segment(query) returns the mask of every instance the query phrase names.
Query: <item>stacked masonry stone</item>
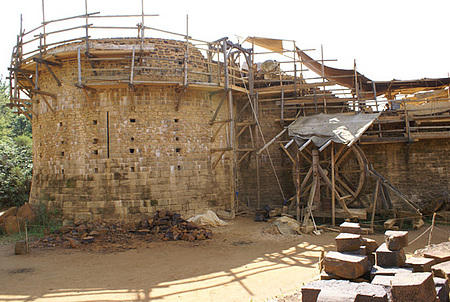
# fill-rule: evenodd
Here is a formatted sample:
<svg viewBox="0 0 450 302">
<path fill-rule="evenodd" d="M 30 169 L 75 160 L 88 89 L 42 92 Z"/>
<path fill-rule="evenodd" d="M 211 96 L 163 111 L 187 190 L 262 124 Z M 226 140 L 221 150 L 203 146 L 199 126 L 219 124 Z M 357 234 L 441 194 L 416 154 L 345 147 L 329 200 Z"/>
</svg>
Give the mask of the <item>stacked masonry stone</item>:
<svg viewBox="0 0 450 302">
<path fill-rule="evenodd" d="M 385 236 L 385 242 L 379 247 L 374 240 L 361 237 L 361 229 L 358 223 L 345 223 L 340 226 L 341 233 L 336 237 L 336 244 L 337 252 L 328 252 L 324 259 L 324 268 L 325 272 L 321 274 L 321 280 L 308 283 L 302 287 L 302 302 L 360 301 L 419 302 L 449 302 L 449 291 L 448 274 L 450 274 L 450 256 L 437 253 L 426 254 L 426 258 L 413 257 L 405 261 L 404 249 L 408 244 L 408 232 L 394 231 L 386 231 Z M 367 255 L 374 254 L 375 263 L 370 272 L 370 276 L 365 276 L 372 265 Z M 368 284 L 369 278 L 373 280 Z"/>
<path fill-rule="evenodd" d="M 65 218 L 77 220 L 108 219 L 138 219 L 143 215 L 151 215 L 157 210 L 170 210 L 189 216 L 203 212 L 207 209 L 229 209 L 231 197 L 231 153 L 227 152 L 213 170 L 212 165 L 218 154 L 211 149 L 227 147 L 226 131 L 222 131 L 212 142 L 212 136 L 220 125 L 208 123 L 221 99 L 220 93 L 213 95 L 205 90 L 190 88 L 180 91 L 176 85 L 137 85 L 132 89 L 126 85 L 112 84 L 85 90 L 75 87 L 77 73 L 76 48 L 84 44 L 70 44 L 52 51 L 55 58 L 60 60 L 63 66 L 52 69 L 63 85 L 59 87 L 50 74 L 41 66 L 39 80 L 39 86 L 41 90 L 56 94 L 56 99 L 45 97 L 52 107 L 53 112 L 39 94 L 35 96 L 33 107 L 33 172 L 32 188 L 30 196 L 31 203 L 45 203 L 52 207 L 61 207 Z M 147 55 L 158 60 L 148 60 L 142 63 L 148 69 L 136 73 L 136 80 L 144 76 L 156 67 L 179 68 L 184 53 L 183 42 L 148 38 L 144 46 Z M 111 69 L 103 76 L 123 77 L 122 71 L 114 71 L 118 64 L 129 66 L 129 55 L 132 46 L 140 47 L 133 39 L 91 41 L 91 52 L 99 51 L 104 55 L 124 59 L 108 61 L 93 61 L 96 69 L 104 70 Z M 206 72 L 207 67 L 201 53 L 190 50 L 190 68 Z M 176 73 L 155 71 L 150 80 L 183 81 Z M 87 60 L 82 59 L 83 80 L 102 75 L 93 71 Z M 216 119 L 225 121 L 229 113 L 223 109 Z M 207 80 L 199 76 L 198 81 Z"/>
</svg>

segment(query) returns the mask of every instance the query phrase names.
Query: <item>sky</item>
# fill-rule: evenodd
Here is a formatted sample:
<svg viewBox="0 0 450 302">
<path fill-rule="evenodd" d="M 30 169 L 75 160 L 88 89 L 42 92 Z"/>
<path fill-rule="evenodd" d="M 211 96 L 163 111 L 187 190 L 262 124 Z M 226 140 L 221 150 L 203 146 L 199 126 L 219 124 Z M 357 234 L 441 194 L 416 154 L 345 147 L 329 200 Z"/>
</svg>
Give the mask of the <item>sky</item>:
<svg viewBox="0 0 450 302">
<path fill-rule="evenodd" d="M 450 70 L 450 31 L 449 27 L 450 1 L 431 0 L 425 1 L 382 0 L 372 1 L 335 0 L 259 1 L 241 0 L 213 1 L 209 0 L 159 1 L 144 0 L 144 10 L 146 14 L 159 14 L 159 17 L 148 17 L 145 21 L 146 25 L 181 33 L 186 31 L 186 14 L 189 14 L 189 35 L 209 42 L 226 36 L 236 41 L 247 36 L 256 36 L 296 40 L 299 47 L 305 49 L 317 49 L 307 53 L 314 58 L 320 59 L 320 46 L 323 45 L 324 59 L 337 59 L 326 64 L 334 67 L 352 69 L 355 59 L 358 71 L 374 80 L 409 79 L 447 77 Z M 0 12 L 0 22 L 2 26 L 3 44 L 0 50 L 0 74 L 6 77 L 12 51 L 19 29 L 20 14 L 23 14 L 23 24 L 26 31 L 37 26 L 42 22 L 41 0 L 8 0 Z M 141 12 L 141 0 L 88 0 L 88 11 L 104 14 L 135 14 Z M 84 13 L 85 0 L 45 0 L 45 10 L 46 20 L 50 20 Z M 72 32 L 70 37 L 81 36 L 82 32 L 76 33 Z M 126 24 L 132 27 L 140 21 L 137 17 L 134 24 Z M 109 37 L 109 32 L 103 32 L 104 37 Z M 152 36 L 152 32 L 147 31 L 146 36 Z M 120 20 L 115 19 L 115 24 L 120 24 Z"/>
</svg>

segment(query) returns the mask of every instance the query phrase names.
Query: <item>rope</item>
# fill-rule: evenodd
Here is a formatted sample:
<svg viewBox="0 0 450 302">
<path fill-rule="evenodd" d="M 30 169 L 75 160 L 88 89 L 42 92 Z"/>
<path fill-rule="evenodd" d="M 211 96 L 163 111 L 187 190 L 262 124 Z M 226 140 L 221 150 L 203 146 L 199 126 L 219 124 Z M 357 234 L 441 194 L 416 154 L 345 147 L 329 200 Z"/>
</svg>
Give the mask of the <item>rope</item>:
<svg viewBox="0 0 450 302">
<path fill-rule="evenodd" d="M 421 234 L 413 240 L 409 242 L 409 246 L 410 245 L 412 244 L 424 235 L 429 231 L 431 230 L 431 226 L 429 227 Z"/>
<path fill-rule="evenodd" d="M 240 71 L 241 79 L 246 90 L 246 92 L 252 111 L 262 139 L 262 140 L 265 146 L 266 142 L 266 141 L 264 136 L 255 110 L 250 96 L 246 85 L 244 79 L 243 81 L 243 76 L 242 71 Z M 286 200 L 282 187 L 277 174 L 271 157 L 270 153 L 267 148 L 266 151 L 273 171 L 279 188 L 280 192 L 282 196 L 283 200 Z"/>
</svg>

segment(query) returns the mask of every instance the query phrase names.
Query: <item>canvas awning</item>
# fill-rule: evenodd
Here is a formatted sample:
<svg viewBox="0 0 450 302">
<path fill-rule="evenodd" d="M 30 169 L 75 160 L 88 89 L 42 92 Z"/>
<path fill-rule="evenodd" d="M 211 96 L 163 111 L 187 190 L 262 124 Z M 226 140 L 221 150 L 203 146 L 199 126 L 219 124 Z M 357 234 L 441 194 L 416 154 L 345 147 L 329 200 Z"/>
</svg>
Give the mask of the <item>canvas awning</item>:
<svg viewBox="0 0 450 302">
<path fill-rule="evenodd" d="M 282 53 L 283 51 L 283 47 L 282 40 L 278 39 L 267 38 L 259 37 L 247 37 L 244 41 L 248 42 L 253 43 L 258 46 L 262 47 L 275 52 Z"/>
<path fill-rule="evenodd" d="M 362 74 L 356 71 L 358 82 L 358 90 L 364 92 L 374 92 L 374 87 L 377 95 L 390 94 L 394 95 L 398 93 L 409 94 L 424 90 L 429 90 L 446 87 L 450 85 L 450 78 L 423 79 L 413 80 L 373 81 Z M 333 68 L 321 64 L 320 62 L 313 59 L 297 47 L 296 50 L 304 65 L 318 75 L 322 75 L 327 79 L 340 85 L 351 89 L 355 89 L 355 71 L 353 70 Z"/>
<path fill-rule="evenodd" d="M 343 144 L 350 145 L 359 139 L 362 135 L 369 127 L 380 115 L 380 113 L 372 113 L 346 114 L 342 113 L 328 114 L 321 113 L 316 115 L 300 117 L 289 126 L 288 129 L 289 136 L 294 138 L 298 145 L 302 145 L 305 141 L 310 140 L 318 147 L 325 145 L 330 140 L 334 142 Z"/>
</svg>

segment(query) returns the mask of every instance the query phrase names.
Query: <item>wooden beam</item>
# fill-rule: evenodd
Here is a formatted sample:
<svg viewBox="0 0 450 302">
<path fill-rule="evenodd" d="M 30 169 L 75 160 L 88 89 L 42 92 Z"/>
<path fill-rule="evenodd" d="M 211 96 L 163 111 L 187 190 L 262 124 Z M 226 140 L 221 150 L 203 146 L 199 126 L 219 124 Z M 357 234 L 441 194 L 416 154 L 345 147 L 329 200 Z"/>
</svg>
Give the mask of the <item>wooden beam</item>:
<svg viewBox="0 0 450 302">
<path fill-rule="evenodd" d="M 287 131 L 287 128 L 285 128 L 274 137 L 259 150 L 257 152 L 258 156 L 260 154 L 274 142 L 282 135 Z"/>
<path fill-rule="evenodd" d="M 55 111 L 47 100 L 43 95 L 42 98 L 52 112 L 56 112 Z"/>
<path fill-rule="evenodd" d="M 216 138 L 220 131 L 226 123 L 220 123 L 219 127 L 218 128 L 215 132 L 211 138 L 211 142 L 214 142 Z"/>
<path fill-rule="evenodd" d="M 223 96 L 223 97 L 219 103 L 213 115 L 213 116 L 209 122 L 209 124 L 213 124 L 222 106 L 226 99 L 227 94 L 226 92 Z"/>
<path fill-rule="evenodd" d="M 33 58 L 33 61 L 36 62 L 46 64 L 48 65 L 61 67 L 62 65 L 62 63 L 60 63 L 56 62 L 43 59 L 39 58 Z"/>
<path fill-rule="evenodd" d="M 295 164 L 295 160 L 294 159 L 287 149 L 285 147 L 283 144 L 283 143 L 280 142 L 280 147 L 286 154 L 289 158 L 293 164 Z"/>
<path fill-rule="evenodd" d="M 215 168 L 219 162 L 226 151 L 222 151 L 221 153 L 215 161 L 214 161 L 212 165 L 212 169 L 216 169 Z"/>
<path fill-rule="evenodd" d="M 38 94 L 51 97 L 54 99 L 58 99 L 57 98 L 56 94 L 40 90 L 35 89 L 31 89 L 31 92 L 35 94 Z"/>
<path fill-rule="evenodd" d="M 62 86 L 61 82 L 57 77 L 53 71 L 47 63 L 44 63 L 44 65 L 49 72 L 52 76 L 53 78 L 56 82 L 58 86 Z"/>
</svg>

